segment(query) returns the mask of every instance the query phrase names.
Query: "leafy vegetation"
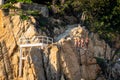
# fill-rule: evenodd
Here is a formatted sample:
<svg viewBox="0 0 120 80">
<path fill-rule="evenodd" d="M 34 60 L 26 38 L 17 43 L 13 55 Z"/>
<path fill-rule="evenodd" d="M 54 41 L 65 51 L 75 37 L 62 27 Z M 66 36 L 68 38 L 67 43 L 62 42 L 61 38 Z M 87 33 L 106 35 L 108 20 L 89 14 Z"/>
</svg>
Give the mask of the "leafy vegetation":
<svg viewBox="0 0 120 80">
<path fill-rule="evenodd" d="M 29 10 L 23 11 L 25 10 L 21 10 L 19 14 L 21 19 L 24 20 L 28 20 L 30 15 L 35 16 L 36 16 L 40 15 L 38 11 L 33 11 Z"/>
<path fill-rule="evenodd" d="M 120 13 L 120 0 L 65 0 L 64 4 L 60 4 L 58 1 L 55 5 L 60 11 L 57 13 L 67 15 L 71 15 L 77 18 L 79 21 L 80 23 L 80 16 L 81 16 L 83 12 L 85 16 L 84 24 L 89 30 L 99 34 L 102 38 L 106 39 L 107 42 L 112 43 L 116 41 L 120 34 L 120 15 L 119 17 Z"/>
<path fill-rule="evenodd" d="M 32 3 L 32 0 L 15 0 L 18 2 L 28 3 Z"/>
<path fill-rule="evenodd" d="M 20 2 L 25 3 L 29 3 L 27 4 L 32 3 L 32 0 L 8 0 L 5 4 L 1 6 L 1 9 L 17 9 L 18 12 L 16 12 L 19 16 L 20 14 L 21 19 L 24 20 L 28 20 L 30 15 L 35 16 L 36 16 L 40 15 L 39 11 L 35 10 L 25 10 L 27 11 L 20 9 L 16 8 L 18 7 L 13 6 L 13 3 Z M 12 13 L 11 16 L 13 15 Z"/>
<path fill-rule="evenodd" d="M 32 0 L 8 0 L 5 4 L 1 6 L 2 9 L 15 8 L 13 5 L 13 3 L 19 2 L 24 3 L 32 3 Z"/>
<path fill-rule="evenodd" d="M 7 9 L 11 7 L 13 5 L 11 3 L 7 3 L 1 6 L 2 9 Z"/>
<path fill-rule="evenodd" d="M 63 16 L 67 15 L 68 16 L 73 16 L 77 18 L 78 22 L 81 22 L 80 16 L 81 18 L 83 12 L 85 16 L 84 24 L 82 25 L 85 25 L 89 30 L 99 34 L 102 37 L 100 38 L 104 38 L 107 42 L 112 43 L 116 42 L 116 40 L 120 43 L 118 36 L 119 38 L 120 36 L 120 15 L 119 17 L 120 13 L 120 0 L 59 0 L 61 1 L 55 0 L 46 0 L 42 2 L 46 2 L 50 5 L 48 5 L 49 9 L 51 9 L 51 5 L 54 5 L 55 9 L 56 7 L 57 13 L 54 13 L 58 15 L 59 14 L 61 18 L 61 14 Z M 7 8 L 11 6 L 11 3 L 20 2 L 27 3 L 31 3 L 35 1 L 38 1 L 36 0 L 8 0 L 8 3 L 4 5 L 3 4 L 4 8 Z M 27 14 L 32 15 L 37 15 L 38 12 L 36 11 L 26 11 Z M 60 2 L 63 1 L 65 2 Z"/>
<path fill-rule="evenodd" d="M 14 3 L 18 2 L 27 3 L 32 3 L 32 0 L 8 0 L 7 3 Z"/>
<path fill-rule="evenodd" d="M 29 18 L 29 16 L 22 14 L 20 14 L 20 18 L 23 20 L 28 20 Z"/>
<path fill-rule="evenodd" d="M 116 71 L 114 70 L 115 66 L 115 64 L 119 63 L 119 61 L 120 49 L 118 49 L 112 54 L 114 55 L 110 55 L 110 59 L 109 60 L 106 56 L 106 58 L 94 57 L 96 60 L 98 64 L 101 68 L 101 71 L 103 72 L 99 73 L 98 77 L 102 75 L 107 79 L 105 80 L 119 80 L 119 75 L 114 74 L 117 73 L 118 73 L 116 69 Z M 116 59 L 116 57 L 117 57 L 117 58 Z M 114 76 L 115 75 L 117 76 Z"/>
</svg>

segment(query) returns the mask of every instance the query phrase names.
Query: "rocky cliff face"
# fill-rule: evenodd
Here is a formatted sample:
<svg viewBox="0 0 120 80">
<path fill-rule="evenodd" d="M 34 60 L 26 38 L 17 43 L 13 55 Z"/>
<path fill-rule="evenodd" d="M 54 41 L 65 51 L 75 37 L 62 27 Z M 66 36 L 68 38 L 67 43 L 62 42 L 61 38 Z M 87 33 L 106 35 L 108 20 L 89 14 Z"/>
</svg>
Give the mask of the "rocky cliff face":
<svg viewBox="0 0 120 80">
<path fill-rule="evenodd" d="M 12 16 L 13 17 L 8 16 L 4 16 L 4 14 L 1 10 L 0 13 L 0 19 L 1 17 L 0 21 L 1 19 L 0 24 L 1 24 L 0 27 L 0 31 L 1 29 L 0 34 L 1 34 L 0 39 L 1 45 L 2 47 L 1 54 L 2 52 L 1 57 L 2 55 L 1 59 L 1 63 L 3 66 L 0 67 L 7 67 L 4 69 L 1 68 L 1 79 L 5 80 L 9 79 L 13 79 L 13 78 L 15 79 L 18 75 L 18 71 L 19 65 L 18 67 L 19 61 L 19 48 L 18 46 L 19 42 L 19 38 L 22 36 L 26 36 L 27 38 L 27 36 L 31 37 L 35 35 L 37 35 L 36 29 L 35 29 L 34 25 L 29 22 L 26 21 L 22 22 L 21 23 L 20 16 L 16 15 Z M 35 23 L 34 17 L 33 19 L 31 16 L 31 22 Z M 7 70 L 6 68 L 9 68 L 10 65 L 10 69 Z M 10 74 L 13 76 L 9 77 L 9 75 Z M 5 64 L 9 64 L 9 67 L 8 65 L 4 65 Z M 4 57 L 7 57 L 5 60 Z M 9 70 L 11 71 L 8 71 Z M 7 77 L 4 77 L 5 76 Z"/>
<path fill-rule="evenodd" d="M 110 58 L 109 54 L 111 50 L 109 46 L 106 44 L 104 40 L 100 40 L 97 34 L 90 33 L 83 27 L 76 25 L 72 25 L 67 27 L 66 31 L 59 36 L 55 38 L 55 43 L 49 45 L 43 49 L 39 48 L 40 47 L 24 48 L 23 50 L 23 54 L 26 58 L 27 59 L 23 60 L 22 72 L 22 76 L 19 76 L 19 65 L 20 59 L 19 61 L 20 56 L 19 47 L 19 41 L 20 37 L 32 38 L 34 36 L 43 36 L 37 30 L 35 26 L 37 21 L 36 21 L 34 17 L 30 16 L 29 22 L 28 20 L 21 21 L 20 17 L 19 15 L 9 16 L 8 14 L 6 17 L 1 9 L 0 14 L 0 40 L 1 44 L 0 53 L 0 80 L 81 80 L 82 78 L 86 80 L 95 80 L 100 69 L 100 68 L 96 62 L 95 56 L 104 57 Z M 83 39 L 83 44 L 82 42 Z"/>
</svg>

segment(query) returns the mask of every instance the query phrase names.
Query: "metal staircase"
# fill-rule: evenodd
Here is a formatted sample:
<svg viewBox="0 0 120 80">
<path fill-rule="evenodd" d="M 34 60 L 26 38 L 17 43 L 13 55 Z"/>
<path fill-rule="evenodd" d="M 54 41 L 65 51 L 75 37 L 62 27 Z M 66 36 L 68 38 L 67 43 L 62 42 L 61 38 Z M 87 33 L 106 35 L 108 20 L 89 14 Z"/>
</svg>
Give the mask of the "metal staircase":
<svg viewBox="0 0 120 80">
<path fill-rule="evenodd" d="M 22 75 L 22 68 L 23 60 L 26 60 L 26 57 L 23 56 L 23 48 L 29 48 L 36 47 L 40 47 L 42 49 L 48 45 L 48 44 L 52 44 L 53 43 L 53 39 L 49 37 L 45 36 L 35 36 L 31 38 L 20 37 L 22 38 L 19 39 L 20 45 L 19 43 L 20 51 L 20 56 L 19 69 L 19 77 L 23 76 Z M 30 51 L 29 50 L 29 52 L 30 52 Z"/>
</svg>

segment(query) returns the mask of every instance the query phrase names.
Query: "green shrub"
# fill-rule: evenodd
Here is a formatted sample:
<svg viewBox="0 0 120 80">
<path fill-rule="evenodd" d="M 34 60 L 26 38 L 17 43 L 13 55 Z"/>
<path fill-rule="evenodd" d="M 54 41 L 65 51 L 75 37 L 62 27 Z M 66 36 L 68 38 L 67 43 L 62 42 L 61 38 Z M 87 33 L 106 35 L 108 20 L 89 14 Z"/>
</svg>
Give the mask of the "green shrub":
<svg viewBox="0 0 120 80">
<path fill-rule="evenodd" d="M 13 6 L 12 5 L 11 3 L 7 3 L 3 5 L 2 4 L 1 9 L 7 9 Z"/>
<path fill-rule="evenodd" d="M 21 13 L 20 18 L 23 20 L 28 20 L 29 18 L 29 16 L 22 14 Z"/>
<path fill-rule="evenodd" d="M 15 0 L 18 2 L 28 3 L 32 3 L 32 0 Z"/>
</svg>

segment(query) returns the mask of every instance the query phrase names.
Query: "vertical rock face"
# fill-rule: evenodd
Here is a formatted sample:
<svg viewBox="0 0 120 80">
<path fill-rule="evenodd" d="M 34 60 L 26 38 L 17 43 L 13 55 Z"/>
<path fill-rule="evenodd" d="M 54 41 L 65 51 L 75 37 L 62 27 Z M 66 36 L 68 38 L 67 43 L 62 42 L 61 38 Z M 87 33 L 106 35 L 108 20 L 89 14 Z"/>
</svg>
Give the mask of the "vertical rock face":
<svg viewBox="0 0 120 80">
<path fill-rule="evenodd" d="M 29 50 L 27 55 L 27 59 L 24 64 L 25 64 L 23 72 L 24 73 L 24 77 L 26 77 L 26 79 L 24 80 L 36 80 L 34 79 L 41 80 L 45 80 L 44 70 L 43 65 L 42 54 L 40 49 L 36 48 L 31 48 L 31 50 L 27 49 Z M 30 50 L 30 54 L 29 52 Z"/>
<path fill-rule="evenodd" d="M 59 57 L 61 57 L 59 55 L 57 46 L 53 46 L 50 51 L 49 58 L 49 63 L 51 75 L 51 80 L 58 80 L 60 75 L 60 61 L 59 63 L 60 59 Z"/>
<path fill-rule="evenodd" d="M 59 37 L 59 40 L 61 36 L 61 40 L 58 41 L 59 45 L 60 43 L 61 48 L 59 49 L 61 53 L 60 54 L 61 60 L 61 64 L 62 70 L 65 76 L 66 79 L 67 77 L 67 80 L 79 80 L 83 78 L 83 79 L 88 80 L 95 80 L 100 69 L 99 65 L 97 63 L 95 58 L 94 57 L 108 58 L 108 59 L 110 58 L 110 54 L 109 54 L 111 50 L 111 49 L 105 42 L 105 41 L 99 39 L 98 35 L 91 33 L 90 33 L 83 27 L 78 26 L 78 27 L 73 28 L 67 32 L 67 35 L 66 32 L 61 34 L 66 34 L 62 36 L 61 35 L 57 37 Z M 88 38 L 88 43 L 87 41 Z M 83 44 L 82 42 L 83 39 Z"/>
<path fill-rule="evenodd" d="M 4 16 L 3 12 L 1 10 L 0 13 L 0 40 L 1 44 L 0 49 L 0 80 L 81 80 L 82 78 L 86 80 L 95 80 L 96 77 L 99 70 L 99 66 L 96 62 L 95 56 L 104 57 L 110 58 L 109 54 L 111 50 L 109 46 L 102 40 L 100 40 L 96 34 L 90 33 L 85 29 L 84 28 L 79 26 L 74 25 L 76 26 L 69 28 L 69 26 L 66 32 L 61 35 L 55 40 L 59 42 L 49 45 L 44 49 L 40 49 L 39 47 L 25 48 L 23 50 L 23 55 L 25 58 L 23 61 L 22 71 L 22 75 L 20 78 L 18 75 L 19 69 L 19 65 L 20 59 L 19 61 L 20 56 L 19 47 L 19 38 L 23 36 L 27 38 L 32 38 L 32 37 L 40 34 L 37 31 L 35 26 L 37 21 L 31 15 L 29 21 L 26 20 L 22 21 L 19 15 L 9 16 Z M 78 43 L 83 40 L 82 39 L 83 37 L 84 43 Z M 87 45 L 87 38 L 89 39 L 89 43 Z"/>
<path fill-rule="evenodd" d="M 80 70 L 79 62 L 78 62 L 76 54 L 73 47 L 73 43 L 72 45 L 70 41 L 66 41 L 61 47 L 61 54 L 60 52 L 61 58 L 61 66 L 63 67 L 63 71 L 66 76 L 67 79 L 70 80 L 80 80 L 81 76 L 79 75 L 81 75 Z"/>
<path fill-rule="evenodd" d="M 30 18 L 31 22 L 31 23 L 26 20 L 26 21 L 21 22 L 20 16 L 19 15 L 9 16 L 5 16 L 3 12 L 2 11 L 1 9 L 0 12 L 0 37 L 1 47 L 2 49 L 0 55 L 2 56 L 0 60 L 1 64 L 0 67 L 4 69 L 0 69 L 1 71 L 0 79 L 3 80 L 19 79 L 18 77 L 19 65 L 18 67 L 19 63 L 19 49 L 18 44 L 19 46 L 19 40 L 21 36 L 28 37 L 30 38 L 38 34 L 35 27 L 32 23 L 34 23 L 35 20 L 32 16 L 31 19 Z M 34 74 L 32 73 L 32 70 L 35 69 L 37 71 L 38 67 L 42 65 L 42 62 L 37 65 L 37 64 L 38 63 L 34 63 L 34 59 L 35 61 L 34 57 L 32 58 L 30 59 L 32 59 L 34 64 L 33 65 L 32 63 L 33 67 L 29 69 L 28 67 L 29 72 L 30 70 L 29 74 L 26 73 L 26 69 L 24 69 L 25 65 L 30 66 L 24 63 L 28 63 L 24 61 L 23 67 L 23 79 L 25 78 L 26 80 L 25 75 L 32 75 L 30 74 L 32 74 L 34 75 L 32 76 L 31 80 L 35 79 L 44 80 L 44 75 L 43 77 L 43 78 L 38 76 L 39 72 L 35 72 L 34 73 Z M 43 69 L 41 67 L 41 74 Z M 42 56 L 37 56 L 37 58 L 41 57 Z M 39 54 L 41 52 L 37 50 Z M 42 61 L 38 59 L 37 61 L 41 62 L 39 61 Z M 32 55 L 31 53 L 30 57 Z M 8 76 L 12 75 L 11 76 L 11 77 Z M 31 51 L 33 54 L 32 50 Z M 35 66 L 36 64 L 36 67 L 33 66 Z M 34 51 L 36 51 L 35 49 Z M 44 74 L 44 72 L 42 73 Z"/>
</svg>

